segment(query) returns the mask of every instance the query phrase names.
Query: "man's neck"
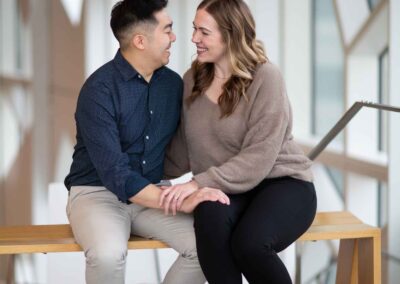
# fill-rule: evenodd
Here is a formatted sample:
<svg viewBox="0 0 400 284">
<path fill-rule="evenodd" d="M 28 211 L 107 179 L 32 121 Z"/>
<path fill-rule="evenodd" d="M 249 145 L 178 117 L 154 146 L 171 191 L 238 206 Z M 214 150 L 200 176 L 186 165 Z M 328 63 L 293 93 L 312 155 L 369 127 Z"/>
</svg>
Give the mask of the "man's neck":
<svg viewBox="0 0 400 284">
<path fill-rule="evenodd" d="M 138 73 L 142 75 L 143 79 L 144 79 L 148 82 L 150 82 L 152 76 L 155 70 L 156 69 L 149 65 L 149 60 L 145 60 L 147 59 L 136 52 L 128 51 L 122 51 L 121 49 L 121 53 L 123 56 L 128 62 Z"/>
</svg>

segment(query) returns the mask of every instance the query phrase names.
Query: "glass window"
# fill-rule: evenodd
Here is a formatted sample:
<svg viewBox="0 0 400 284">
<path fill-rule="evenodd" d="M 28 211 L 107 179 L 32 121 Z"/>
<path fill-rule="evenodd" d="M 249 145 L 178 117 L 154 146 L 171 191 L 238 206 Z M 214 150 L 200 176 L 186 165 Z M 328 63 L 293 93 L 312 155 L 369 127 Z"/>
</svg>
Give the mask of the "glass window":
<svg viewBox="0 0 400 284">
<path fill-rule="evenodd" d="M 313 0 L 313 6 L 312 43 L 313 52 L 312 53 L 313 90 L 312 109 L 312 132 L 314 135 L 321 136 L 325 135 L 341 116 L 344 110 L 343 79 L 344 57 L 332 0 Z M 342 135 L 339 135 L 334 141 L 343 141 Z"/>
<path fill-rule="evenodd" d="M 377 200 L 378 204 L 377 221 L 379 227 L 382 228 L 386 227 L 388 224 L 387 225 L 388 219 L 388 191 L 387 184 L 382 182 L 378 182 L 378 195 Z M 383 237 L 382 235 L 382 239 L 387 237 L 385 231 Z"/>
<path fill-rule="evenodd" d="M 371 11 L 375 8 L 380 1 L 381 0 L 367 0 L 369 8 Z"/>
<path fill-rule="evenodd" d="M 389 91 L 388 93 L 389 84 L 388 80 L 389 76 L 389 51 L 387 47 L 379 56 L 379 82 L 378 97 L 379 103 L 385 104 L 389 104 Z M 379 111 L 378 116 L 379 123 L 378 124 L 378 150 L 382 152 L 387 152 L 388 148 L 388 117 L 389 113 L 386 111 Z"/>
<path fill-rule="evenodd" d="M 0 51 L 0 71 L 3 76 L 12 77 L 25 77 L 29 74 L 30 60 L 30 49 L 31 35 L 30 31 L 28 11 L 25 10 L 21 1 L 0 1 L 0 40 L 1 44 Z"/>
<path fill-rule="evenodd" d="M 335 189 L 340 196 L 341 196 L 342 200 L 344 200 L 344 176 L 343 172 L 335 168 L 331 167 L 325 167 L 325 169 L 333 184 Z"/>
<path fill-rule="evenodd" d="M 29 69 L 31 65 L 31 38 L 29 18 L 27 9 L 24 18 L 23 13 L 23 5 L 29 5 L 20 1 L 8 1 L 0 0 L 0 101 L 0 181 L 5 174 L 19 146 L 19 142 L 26 127 L 32 120 L 32 112 L 30 111 L 32 103 L 32 95 L 29 90 Z"/>
</svg>

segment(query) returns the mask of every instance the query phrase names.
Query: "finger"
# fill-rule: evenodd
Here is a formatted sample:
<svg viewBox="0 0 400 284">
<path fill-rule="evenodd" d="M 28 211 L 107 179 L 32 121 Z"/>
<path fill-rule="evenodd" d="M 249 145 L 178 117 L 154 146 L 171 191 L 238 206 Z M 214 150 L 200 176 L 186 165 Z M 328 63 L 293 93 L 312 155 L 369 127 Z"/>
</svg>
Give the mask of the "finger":
<svg viewBox="0 0 400 284">
<path fill-rule="evenodd" d="M 214 193 L 216 192 L 208 191 L 210 192 L 205 192 L 205 194 L 203 196 L 203 201 L 217 201 L 219 197 Z"/>
<path fill-rule="evenodd" d="M 162 191 L 160 195 L 159 207 L 160 206 L 162 206 L 165 198 L 171 191 L 173 187 L 169 187 L 171 188 L 168 188 Z"/>
<path fill-rule="evenodd" d="M 175 196 L 176 192 L 176 188 L 174 188 L 168 195 L 164 201 L 164 206 L 166 214 L 167 216 L 169 211 L 169 210 L 171 207 L 171 202 Z"/>
<path fill-rule="evenodd" d="M 174 200 L 172 199 L 176 197 L 178 193 L 177 193 L 176 189 L 172 190 L 171 190 L 168 195 L 165 199 L 166 204 L 167 203 L 171 203 L 172 200 Z"/>
<path fill-rule="evenodd" d="M 220 194 L 220 198 L 223 202 L 223 203 L 228 205 L 230 204 L 230 200 L 228 196 L 224 193 L 221 191 L 220 190 L 219 196 Z"/>
<path fill-rule="evenodd" d="M 164 207 L 164 214 L 167 215 L 169 214 L 169 203 L 168 203 L 165 201 L 163 205 Z"/>
<path fill-rule="evenodd" d="M 212 192 L 218 195 L 218 201 L 224 204 L 230 205 L 230 200 L 228 196 L 222 191 L 218 189 L 214 188 L 207 187 L 206 189 L 208 192 Z"/>
<path fill-rule="evenodd" d="M 171 198 L 170 194 L 164 201 L 163 207 L 164 206 L 165 215 L 168 215 L 169 214 L 170 204 L 171 199 L 170 196 Z"/>
<path fill-rule="evenodd" d="M 174 193 L 174 187 L 171 187 L 168 192 L 164 197 L 162 205 L 164 208 L 164 214 L 167 215 L 169 214 L 170 204 L 170 200 Z"/>
<path fill-rule="evenodd" d="M 219 197 L 218 201 L 223 204 L 228 205 L 228 204 L 225 198 L 223 197 Z"/>
<path fill-rule="evenodd" d="M 179 196 L 175 195 L 174 196 L 171 200 L 170 204 L 170 208 L 172 212 L 173 215 L 176 215 L 177 207 L 177 201 L 178 197 Z"/>
<path fill-rule="evenodd" d="M 177 208 L 180 209 L 184 200 L 193 193 L 187 192 L 183 192 L 179 197 L 177 201 Z"/>
<path fill-rule="evenodd" d="M 217 201 L 223 204 L 227 204 L 227 200 L 225 195 L 220 191 L 219 190 L 214 193 L 216 195 L 217 199 Z"/>
<path fill-rule="evenodd" d="M 175 197 L 172 202 L 172 213 L 175 217 L 177 210 L 177 198 Z"/>
</svg>

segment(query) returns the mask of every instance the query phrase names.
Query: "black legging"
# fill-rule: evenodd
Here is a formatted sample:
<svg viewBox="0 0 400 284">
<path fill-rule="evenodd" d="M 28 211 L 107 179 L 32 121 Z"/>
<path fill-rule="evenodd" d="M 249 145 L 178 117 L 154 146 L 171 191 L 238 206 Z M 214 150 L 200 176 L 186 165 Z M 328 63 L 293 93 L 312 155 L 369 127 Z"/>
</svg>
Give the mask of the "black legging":
<svg viewBox="0 0 400 284">
<path fill-rule="evenodd" d="M 311 183 L 288 177 L 265 180 L 252 190 L 243 194 L 229 195 L 231 203 L 229 206 L 216 202 L 204 202 L 198 205 L 194 212 L 196 240 L 199 260 L 204 273 L 210 284 L 231 284 L 242 283 L 241 272 L 251 284 L 269 284 L 276 283 L 281 284 L 292 283 L 288 271 L 277 254 L 299 238 L 310 227 L 315 215 L 317 202 L 314 187 Z"/>
</svg>

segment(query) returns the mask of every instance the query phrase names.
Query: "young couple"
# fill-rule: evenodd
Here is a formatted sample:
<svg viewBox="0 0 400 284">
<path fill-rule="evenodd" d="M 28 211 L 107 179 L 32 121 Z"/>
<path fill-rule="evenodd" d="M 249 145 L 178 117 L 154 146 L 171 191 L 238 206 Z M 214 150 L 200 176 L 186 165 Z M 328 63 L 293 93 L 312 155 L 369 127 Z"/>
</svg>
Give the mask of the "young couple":
<svg viewBox="0 0 400 284">
<path fill-rule="evenodd" d="M 163 283 L 172 284 L 224 284 L 242 283 L 242 273 L 250 283 L 291 283 L 290 276 L 277 254 L 304 233 L 313 221 L 316 209 L 316 197 L 310 169 L 311 163 L 292 139 L 292 115 L 282 76 L 276 67 L 269 62 L 260 43 L 256 38 L 254 20 L 244 0 L 203 0 L 198 7 L 194 18 L 192 41 L 197 47 L 197 57 L 182 79 L 176 73 L 165 67 L 169 60 L 171 44 L 177 39 L 172 28 L 172 21 L 166 12 L 167 0 L 122 0 L 115 5 L 111 14 L 111 28 L 120 45 L 115 58 L 101 67 L 88 78 L 79 95 L 76 112 L 77 140 L 70 172 L 65 181 L 69 194 L 67 213 L 76 239 L 86 253 L 86 283 L 124 283 L 127 242 L 131 234 L 161 240 L 176 250 L 179 256 L 168 272 Z M 177 177 L 191 170 L 194 179 L 184 184 L 161 188 L 156 185 L 161 179 Z"/>
</svg>

